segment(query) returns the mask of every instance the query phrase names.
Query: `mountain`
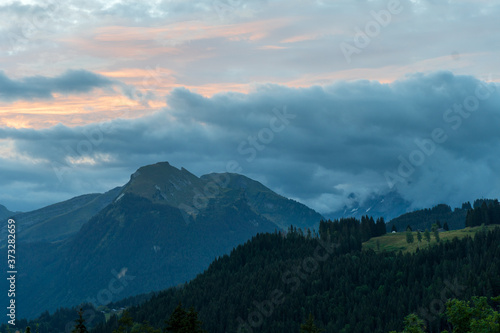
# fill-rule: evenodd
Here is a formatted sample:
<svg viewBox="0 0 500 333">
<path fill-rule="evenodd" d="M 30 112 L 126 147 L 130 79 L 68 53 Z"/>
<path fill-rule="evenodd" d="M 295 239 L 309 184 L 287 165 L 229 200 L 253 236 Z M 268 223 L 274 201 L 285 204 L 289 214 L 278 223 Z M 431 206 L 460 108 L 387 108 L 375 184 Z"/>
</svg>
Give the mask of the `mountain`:
<svg viewBox="0 0 500 333">
<path fill-rule="evenodd" d="M 286 229 L 291 225 L 300 228 L 308 228 L 317 227 L 319 223 L 324 217 L 308 207 L 291 199 L 286 198 L 274 192 L 260 183 L 242 175 L 231 173 L 220 174 L 214 173 L 208 175 L 202 176 L 201 179 L 210 181 L 217 180 L 225 180 L 224 184 L 228 189 L 237 190 L 244 194 L 250 206 L 256 211 L 277 225 L 282 229 Z"/>
<path fill-rule="evenodd" d="M 242 175 L 231 173 L 212 173 L 198 178 L 184 168 L 178 169 L 172 166 L 167 162 L 163 162 L 141 168 L 133 174 L 130 181 L 121 194 L 133 193 L 155 203 L 168 205 L 179 208 L 188 220 L 195 220 L 200 210 L 204 209 L 210 200 L 222 197 L 244 197 L 251 209 L 284 229 L 291 225 L 302 228 L 310 228 L 317 227 L 323 216 L 304 205 L 293 200 L 284 197 L 274 192 L 260 183 Z"/>
<path fill-rule="evenodd" d="M 193 206 L 193 202 L 199 197 L 203 200 L 214 197 L 209 193 L 205 194 L 202 189 L 206 186 L 206 182 L 191 173 L 184 168 L 178 169 L 172 166 L 167 162 L 161 162 L 153 165 L 144 166 L 140 168 L 132 175 L 130 180 L 124 188 L 120 195 L 124 195 L 130 193 L 147 199 L 154 203 L 168 205 L 175 207 Z"/>
<path fill-rule="evenodd" d="M 16 222 L 16 236 L 18 241 L 31 242 L 45 241 L 50 242 L 66 239 L 79 231 L 83 224 L 102 209 L 111 203 L 118 195 L 122 188 L 118 187 L 103 194 L 89 194 L 80 196 L 33 211 L 24 213 L 20 213 L 9 215 L 9 217 L 13 216 Z M 3 222 L 0 231 L 0 246 L 4 245 L 6 241 L 7 224 Z"/>
<path fill-rule="evenodd" d="M 344 217 L 354 217 L 358 219 L 366 215 L 373 216 L 374 218 L 383 217 L 386 221 L 399 216 L 407 212 L 411 205 L 411 203 L 407 201 L 396 191 L 392 191 L 385 194 L 373 193 L 365 199 L 363 201 L 352 192 L 348 197 L 349 201 L 342 209 L 326 214 L 326 217 L 332 220 Z"/>
<path fill-rule="evenodd" d="M 258 233 L 273 232 L 280 228 L 273 220 L 285 225 L 287 218 L 310 228 L 318 223 L 319 214 L 303 205 L 278 195 L 261 184 L 243 176 L 231 174 L 215 174 L 199 177 L 182 168 L 178 169 L 164 162 L 142 167 L 137 170 L 112 202 L 83 224 L 79 231 L 70 237 L 50 242 L 40 238 L 35 242 L 19 243 L 18 256 L 23 259 L 19 264 L 19 282 L 23 287 L 16 296 L 21 305 L 18 310 L 19 315 L 33 316 L 46 309 L 50 311 L 62 306 L 74 305 L 86 300 L 100 305 L 124 297 L 166 288 L 187 282 L 203 271 L 217 257 L 230 252 L 236 246 L 243 243 Z M 82 202 L 90 203 L 98 197 L 82 197 Z M 47 235 L 54 224 L 47 223 Z M 295 212 L 299 217 L 293 218 Z"/>
<path fill-rule="evenodd" d="M 0 220 L 3 220 L 8 218 L 14 215 L 15 213 L 8 210 L 5 206 L 1 205 L 0 206 Z"/>
</svg>

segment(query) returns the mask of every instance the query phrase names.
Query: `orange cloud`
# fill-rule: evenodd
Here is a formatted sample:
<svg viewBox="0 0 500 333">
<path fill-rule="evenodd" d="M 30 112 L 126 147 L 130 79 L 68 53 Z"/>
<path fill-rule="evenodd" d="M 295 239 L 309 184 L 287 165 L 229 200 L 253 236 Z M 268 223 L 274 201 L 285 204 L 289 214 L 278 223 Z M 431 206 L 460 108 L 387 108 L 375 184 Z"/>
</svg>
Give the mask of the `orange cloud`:
<svg viewBox="0 0 500 333">
<path fill-rule="evenodd" d="M 151 69 L 125 68 L 113 71 L 101 71 L 97 73 L 108 77 L 117 79 L 132 87 L 133 100 L 113 91 L 99 91 L 89 94 L 74 96 L 56 94 L 52 100 L 34 101 L 18 101 L 10 104 L 0 105 L 0 126 L 6 126 L 20 128 L 45 128 L 61 123 L 67 126 L 79 126 L 91 123 L 111 120 L 117 118 L 136 118 L 151 114 L 167 106 L 166 97 L 173 88 L 183 87 L 206 97 L 210 97 L 216 94 L 229 91 L 247 94 L 255 88 L 255 83 L 222 82 L 200 85 L 188 85 L 177 83 L 173 71 L 163 68 Z M 272 82 L 292 87 L 305 87 L 313 85 L 326 85 L 334 81 L 364 78 L 365 79 L 378 79 L 382 82 L 393 81 L 393 76 L 380 80 L 381 72 L 391 73 L 389 69 L 357 69 L 345 71 L 303 76 L 297 79 L 287 80 L 274 77 L 270 77 L 263 81 Z M 145 100 L 141 97 L 149 93 L 153 98 Z"/>
<path fill-rule="evenodd" d="M 276 50 L 287 49 L 288 47 L 272 45 L 264 45 L 266 46 L 259 47 L 259 49 L 268 50 Z"/>
<path fill-rule="evenodd" d="M 310 34 L 312 35 L 302 35 L 290 37 L 280 41 L 280 43 L 293 43 L 305 41 L 309 40 L 313 40 L 318 38 L 318 36 L 314 34 Z"/>
<path fill-rule="evenodd" d="M 82 33 L 78 38 L 69 38 L 58 40 L 64 44 L 68 44 L 68 48 L 84 54 L 115 59 L 122 59 L 145 60 L 162 54 L 177 55 L 180 60 L 186 58 L 180 46 L 188 42 L 203 39 L 225 38 L 232 41 L 246 40 L 254 42 L 264 39 L 273 30 L 284 26 L 290 23 L 291 19 L 278 18 L 244 23 L 220 25 L 197 21 L 184 21 L 158 27 L 144 27 L 112 26 L 100 27 L 90 31 Z M 190 54 L 188 58 L 192 59 L 196 55 Z M 207 56 L 199 54 L 195 57 Z"/>
<path fill-rule="evenodd" d="M 78 126 L 96 122 L 106 121 L 120 117 L 125 118 L 134 118 L 149 114 L 158 110 L 165 106 L 165 102 L 155 101 L 150 101 L 149 107 L 145 107 L 138 101 L 134 101 L 119 95 L 110 95 L 105 94 L 99 95 L 63 96 L 57 95 L 53 100 L 32 102 L 33 101 L 20 101 L 7 105 L 2 105 L 0 109 L 0 126 L 4 126 L 20 128 L 45 128 L 61 123 L 68 126 Z"/>
<path fill-rule="evenodd" d="M 270 31 L 288 24 L 292 20 L 288 19 L 270 19 L 243 23 L 222 25 L 218 24 L 211 24 L 200 21 L 182 21 L 159 27 L 138 27 L 116 26 L 96 28 L 93 32 L 93 40 L 100 42 L 124 42 L 129 43 L 132 41 L 153 41 L 158 42 L 172 40 L 174 45 L 177 42 L 200 39 L 222 38 L 233 38 L 238 37 L 250 40 L 258 40 L 267 36 Z"/>
</svg>

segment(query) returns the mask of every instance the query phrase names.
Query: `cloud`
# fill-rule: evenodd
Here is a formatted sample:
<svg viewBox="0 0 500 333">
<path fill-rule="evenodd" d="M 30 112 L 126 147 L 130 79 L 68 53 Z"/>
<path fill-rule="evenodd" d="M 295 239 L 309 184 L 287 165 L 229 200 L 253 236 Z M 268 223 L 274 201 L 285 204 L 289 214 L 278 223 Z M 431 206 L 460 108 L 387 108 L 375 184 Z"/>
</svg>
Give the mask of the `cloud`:
<svg viewBox="0 0 500 333">
<path fill-rule="evenodd" d="M 324 212 L 342 205 L 352 191 L 360 197 L 388 189 L 385 173 L 398 174 L 401 158 L 419 157 L 417 141 L 430 140 L 434 129 L 441 128 L 447 136 L 408 177 L 396 182 L 396 188 L 417 207 L 443 201 L 455 204 L 481 196 L 498 195 L 498 93 L 480 101 L 476 112 L 443 115 L 474 94 L 480 78 L 494 74 L 500 51 L 495 35 L 500 7 L 498 3 L 473 1 L 447 2 L 424 1 L 402 2 L 403 11 L 392 17 L 348 63 L 338 46 L 343 42 L 353 43 L 357 33 L 375 19 L 372 13 L 387 9 L 388 1 L 301 1 L 165 0 L 142 2 L 123 0 L 64 1 L 26 0 L 1 2 L 0 8 L 0 55 L 4 72 L 0 72 L 1 126 L 29 127 L 17 129 L 0 127 L 0 202 L 15 210 L 33 208 L 82 193 L 103 191 L 127 181 L 129 174 L 142 165 L 168 159 L 175 166 L 183 166 L 197 174 L 226 171 L 228 162 L 235 161 L 243 172 L 273 188 Z M 291 117 L 286 124 L 274 119 L 286 109 Z M 67 68 L 83 68 L 72 72 Z M 454 72 L 434 72 L 445 69 Z"/>
<path fill-rule="evenodd" d="M 174 89 L 167 97 L 168 107 L 155 114 L 136 119 L 122 119 L 72 128 L 60 125 L 43 130 L 0 128 L 0 140 L 5 148 L 0 163 L 1 185 L 17 197 L 33 198 L 31 204 L 17 202 L 5 194 L 0 194 L 0 202 L 11 209 L 31 208 L 83 193 L 104 191 L 124 183 L 139 166 L 168 160 L 173 166 L 184 167 L 198 175 L 215 172 L 236 171 L 256 179 L 283 195 L 294 198 L 325 213 L 343 206 L 351 192 L 363 199 L 374 192 L 388 192 L 387 172 L 397 175 L 402 179 L 395 182 L 395 188 L 416 207 L 424 207 L 442 202 L 454 205 L 480 197 L 500 196 L 500 156 L 500 99 L 498 86 L 471 76 L 455 75 L 449 72 L 415 73 L 389 84 L 372 81 L 339 82 L 323 87 L 292 88 L 278 85 L 261 85 L 248 94 L 230 92 L 217 94 L 208 98 L 184 88 Z M 401 162 L 400 157 L 417 162 L 412 173 L 406 177 L 397 172 Z M 435 129 L 441 129 L 448 139 L 428 145 Z M 462 113 L 454 111 L 455 105 L 462 105 Z M 39 193 L 53 193 L 43 197 Z"/>
<path fill-rule="evenodd" d="M 18 100 L 49 99 L 54 98 L 54 94 L 78 94 L 87 93 L 98 88 L 108 88 L 118 83 L 100 75 L 84 70 L 68 70 L 59 76 L 53 77 L 36 76 L 26 77 L 19 80 L 10 79 L 4 72 L 0 71 L 0 100 L 11 102 Z"/>
</svg>

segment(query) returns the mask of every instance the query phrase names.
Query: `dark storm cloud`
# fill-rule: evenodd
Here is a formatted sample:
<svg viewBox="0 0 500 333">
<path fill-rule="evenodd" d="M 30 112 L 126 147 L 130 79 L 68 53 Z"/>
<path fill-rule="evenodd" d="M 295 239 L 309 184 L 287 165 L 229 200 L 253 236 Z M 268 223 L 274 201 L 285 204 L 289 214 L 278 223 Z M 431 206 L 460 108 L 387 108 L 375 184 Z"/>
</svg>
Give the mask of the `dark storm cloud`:
<svg viewBox="0 0 500 333">
<path fill-rule="evenodd" d="M 11 102 L 18 100 L 49 99 L 53 98 L 53 94 L 57 93 L 66 94 L 72 94 L 87 93 L 97 88 L 104 88 L 113 86 L 117 83 L 105 77 L 85 70 L 68 70 L 59 76 L 53 77 L 35 76 L 27 77 L 17 80 L 11 79 L 2 71 L 0 71 L 0 100 Z"/>
<path fill-rule="evenodd" d="M 500 98 L 495 84 L 483 82 L 474 77 L 453 75 L 447 71 L 428 74 L 416 74 L 390 84 L 368 81 L 340 82 L 326 87 L 292 88 L 274 85 L 262 85 L 250 94 L 224 93 L 207 98 L 185 89 L 174 90 L 167 98 L 168 108 L 151 116 L 133 120 L 116 120 L 106 123 L 70 128 L 61 125 L 45 130 L 19 129 L 0 129 L 0 139 L 10 144 L 2 168 L 17 159 L 20 163 L 37 163 L 37 174 L 45 191 L 76 195 L 88 192 L 103 191 L 126 182 L 130 174 L 142 165 L 168 160 L 173 166 L 184 167 L 198 175 L 213 172 L 237 171 L 259 180 L 279 193 L 299 200 L 324 213 L 341 207 L 351 192 L 362 198 L 373 192 L 387 192 L 390 188 L 386 178 L 388 173 L 400 178 L 394 185 L 398 191 L 416 207 L 445 202 L 453 205 L 482 196 L 499 196 L 500 136 Z M 423 156 L 409 176 L 397 172 L 402 160 L 411 161 Z M 3 178 L 1 186 L 15 189 L 16 170 L 11 167 L 9 179 Z M 432 142 L 432 132 L 439 128 L 446 137 L 444 141 Z M 54 164 L 62 172 L 60 180 L 54 170 Z M 2 199 L 1 203 L 9 207 L 9 201 Z"/>
</svg>

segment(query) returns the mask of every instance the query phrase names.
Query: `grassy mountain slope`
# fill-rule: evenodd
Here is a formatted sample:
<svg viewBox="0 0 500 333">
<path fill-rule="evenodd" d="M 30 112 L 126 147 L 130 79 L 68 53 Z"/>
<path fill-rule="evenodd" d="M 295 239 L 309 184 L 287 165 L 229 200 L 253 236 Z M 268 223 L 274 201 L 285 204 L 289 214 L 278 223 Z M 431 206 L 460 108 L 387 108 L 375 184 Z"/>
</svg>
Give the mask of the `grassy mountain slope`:
<svg viewBox="0 0 500 333">
<path fill-rule="evenodd" d="M 93 216 L 112 202 L 118 195 L 122 187 L 117 187 L 117 188 L 97 196 L 90 200 L 87 204 L 63 214 L 58 215 L 37 224 L 25 230 L 22 235 L 24 239 L 40 241 L 54 241 L 64 239 L 77 233 L 84 223 L 85 223 Z"/>
<path fill-rule="evenodd" d="M 396 252 L 401 251 L 404 253 L 413 253 L 418 249 L 424 249 L 430 246 L 440 245 L 439 244 L 431 233 L 431 241 L 427 242 L 424 238 L 420 244 L 417 242 L 417 232 L 412 232 L 414 239 L 414 243 L 407 243 L 406 238 L 406 232 L 400 232 L 396 233 L 391 233 L 378 237 L 374 237 L 363 243 L 363 250 L 372 250 L 376 252 Z M 439 232 L 440 242 L 445 242 L 450 241 L 456 238 L 460 239 L 468 237 L 474 237 L 476 233 L 483 230 L 484 229 L 481 227 L 468 228 Z M 487 231 L 495 229 L 499 225 L 490 225 L 485 227 Z"/>
<path fill-rule="evenodd" d="M 213 179 L 220 179 L 223 185 L 227 188 L 239 191 L 244 194 L 252 208 L 280 227 L 285 230 L 291 225 L 301 228 L 317 228 L 320 220 L 324 219 L 323 216 L 306 206 L 293 200 L 284 197 L 278 194 L 256 181 L 242 175 L 230 173 L 222 174 L 211 174 L 200 177 L 201 179 L 210 181 Z"/>
<path fill-rule="evenodd" d="M 84 223 L 114 200 L 122 189 L 118 187 L 103 194 L 89 194 L 80 196 L 55 204 L 30 212 L 15 214 L 14 218 L 16 221 L 18 241 L 25 242 L 33 242 L 46 241 L 50 242 L 65 239 L 77 233 Z M 6 224 L 2 224 L 1 234 L 6 234 Z M 4 244 L 6 237 L 2 237 L 0 244 Z"/>
</svg>

